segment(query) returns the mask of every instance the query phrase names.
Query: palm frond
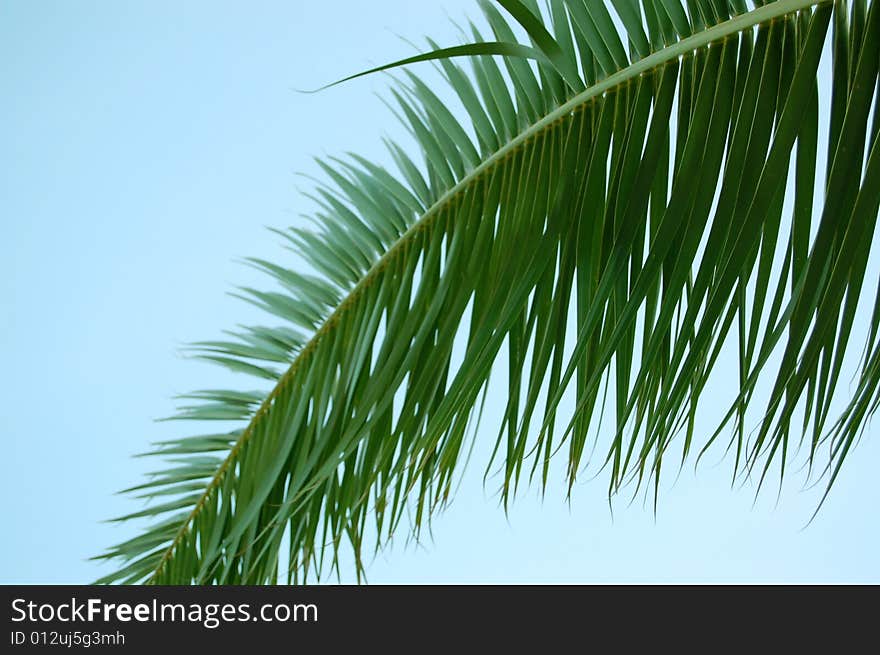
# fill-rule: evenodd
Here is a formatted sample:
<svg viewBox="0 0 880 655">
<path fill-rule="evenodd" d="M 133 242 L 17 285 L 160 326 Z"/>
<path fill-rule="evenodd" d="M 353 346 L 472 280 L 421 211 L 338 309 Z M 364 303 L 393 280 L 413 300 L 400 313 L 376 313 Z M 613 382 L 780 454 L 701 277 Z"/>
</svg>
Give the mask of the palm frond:
<svg viewBox="0 0 880 655">
<path fill-rule="evenodd" d="M 123 519 L 149 516 L 158 523 L 103 555 L 123 563 L 101 582 L 200 583 L 262 583 L 322 576 L 347 541 L 360 569 L 364 552 L 389 540 L 405 516 L 415 532 L 447 501 L 472 439 L 498 434 L 493 463 L 501 472 L 504 500 L 528 477 L 546 485 L 554 452 L 565 458 L 569 485 L 575 482 L 589 451 L 602 439 L 612 495 L 629 482 L 655 490 L 668 457 L 681 462 L 729 432 L 735 474 L 765 476 L 775 461 L 783 473 L 797 441 L 808 443 L 808 457 L 831 483 L 880 399 L 880 296 L 875 305 L 853 394 L 837 409 L 838 384 L 864 287 L 880 198 L 877 100 L 880 11 L 875 1 L 758 0 L 550 0 L 542 13 L 536 0 L 480 2 L 492 37 L 469 25 L 468 44 L 434 51 L 408 61 L 432 59 L 467 115 L 460 121 L 438 92 L 409 70 L 391 92 L 397 110 L 421 149 L 419 160 L 389 142 L 396 173 L 358 156 L 321 162 L 328 181 L 313 192 L 319 229 L 277 232 L 314 269 L 307 274 L 256 258 L 250 262 L 278 282 L 274 292 L 245 289 L 240 294 L 284 322 L 282 327 L 255 327 L 195 347 L 201 356 L 275 384 L 270 394 L 207 390 L 187 397 L 180 419 L 240 419 L 239 430 L 161 443 L 153 453 L 170 459 L 167 467 L 131 491 L 153 498 L 147 509 Z M 738 391 L 713 436 L 700 439 L 694 427 L 722 351 L 731 343 L 738 354 Z M 474 432 L 493 364 L 506 351 L 508 400 L 498 433 Z M 833 72 L 829 116 L 821 114 L 816 75 L 827 43 Z M 606 439 L 597 430 L 606 399 L 614 422 Z M 818 164 L 820 148 L 829 154 L 824 177 Z"/>
</svg>

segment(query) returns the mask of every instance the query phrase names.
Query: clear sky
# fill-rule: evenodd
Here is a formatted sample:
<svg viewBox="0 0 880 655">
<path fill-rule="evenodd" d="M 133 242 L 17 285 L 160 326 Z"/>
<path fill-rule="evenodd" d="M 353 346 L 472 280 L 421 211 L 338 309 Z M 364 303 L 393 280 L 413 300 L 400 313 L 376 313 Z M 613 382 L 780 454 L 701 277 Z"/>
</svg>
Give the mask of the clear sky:
<svg viewBox="0 0 880 655">
<path fill-rule="evenodd" d="M 472 0 L 343 2 L 126 2 L 0 0 L 0 353 L 5 373 L 0 384 L 0 435 L 4 443 L 0 583 L 83 583 L 95 579 L 105 570 L 86 559 L 135 529 L 101 521 L 136 508 L 135 502 L 113 494 L 160 464 L 131 458 L 154 441 L 179 435 L 194 426 L 152 421 L 173 413 L 172 395 L 195 389 L 247 384 L 216 368 L 181 358 L 179 346 L 258 319 L 257 312 L 225 294 L 238 284 L 266 284 L 235 260 L 249 254 L 284 262 L 285 252 L 264 226 L 290 226 L 311 206 L 297 191 L 311 184 L 296 173 L 317 174 L 312 157 L 351 151 L 385 160 L 379 137 L 403 133 L 376 94 L 387 84 L 378 76 L 313 95 L 297 94 L 292 88 L 312 88 L 352 72 L 412 53 L 397 35 L 457 44 L 457 32 L 448 19 L 478 14 Z M 477 461 L 450 509 L 434 521 L 433 537 L 407 547 L 402 540 L 367 568 L 370 582 L 793 582 L 880 581 L 877 465 L 880 461 L 880 435 L 874 427 L 850 457 L 837 487 L 817 519 L 802 531 L 818 500 L 816 491 L 801 491 L 803 478 L 794 468 L 778 503 L 772 488 L 753 506 L 754 488 L 730 489 L 729 461 L 690 466 L 664 486 L 656 520 L 649 507 L 619 501 L 609 512 L 605 477 L 579 483 L 568 506 L 561 485 L 551 486 L 543 503 L 532 490 L 519 498 L 506 518 L 492 493 L 481 486 L 482 462 Z M 504 398 L 493 396 L 496 413 Z"/>
</svg>

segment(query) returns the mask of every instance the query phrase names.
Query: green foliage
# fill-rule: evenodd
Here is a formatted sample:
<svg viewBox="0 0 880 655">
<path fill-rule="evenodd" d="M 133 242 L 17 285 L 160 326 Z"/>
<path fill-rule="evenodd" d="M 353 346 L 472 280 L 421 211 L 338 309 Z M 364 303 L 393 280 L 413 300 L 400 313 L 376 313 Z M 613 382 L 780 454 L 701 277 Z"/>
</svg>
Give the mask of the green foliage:
<svg viewBox="0 0 880 655">
<path fill-rule="evenodd" d="M 151 499 L 147 509 L 122 519 L 150 516 L 154 525 L 103 555 L 123 562 L 104 582 L 276 583 L 280 566 L 295 582 L 325 573 L 346 541 L 361 568 L 362 554 L 389 539 L 404 517 L 415 532 L 447 501 L 474 435 L 493 364 L 506 351 L 508 398 L 492 464 L 502 470 L 504 502 L 525 477 L 546 484 L 551 456 L 566 457 L 568 484 L 573 484 L 596 440 L 606 399 L 613 418 L 604 461 L 613 495 L 625 484 L 656 486 L 668 457 L 678 464 L 729 431 L 735 473 L 765 476 L 775 461 L 783 473 L 796 443 L 806 440 L 809 464 L 823 470 L 829 487 L 880 399 L 880 302 L 876 303 L 852 392 L 839 410 L 832 407 L 863 287 L 880 199 L 878 117 L 870 118 L 878 87 L 880 10 L 874 1 L 621 0 L 549 0 L 542 14 L 536 0 L 480 2 L 493 35 L 489 40 L 472 26 L 468 44 L 414 58 L 434 61 L 468 116 L 460 123 L 435 90 L 409 71 L 391 94 L 421 150 L 419 159 L 388 143 L 399 170 L 392 173 L 359 156 L 322 162 L 329 182 L 314 192 L 319 231 L 292 229 L 278 232 L 314 269 L 307 275 L 261 259 L 250 261 L 277 281 L 276 291 L 241 290 L 242 296 L 283 321 L 282 328 L 253 327 L 224 340 L 196 344 L 201 356 L 275 384 L 270 394 L 207 390 L 189 396 L 179 418 L 240 420 L 238 431 L 162 442 L 154 452 L 171 463 L 147 482 L 129 490 Z M 726 344 L 738 347 L 739 392 L 712 438 L 698 437 L 694 423 L 717 360 Z M 827 41 L 833 69 L 829 123 L 820 126 L 817 71 Z M 820 147 L 828 152 L 827 174 L 817 174 Z M 749 407 L 759 411 L 756 427 L 745 424 Z M 516 32 L 528 34 L 528 44 L 516 44 Z M 754 393 L 765 376 L 769 392 Z"/>
</svg>

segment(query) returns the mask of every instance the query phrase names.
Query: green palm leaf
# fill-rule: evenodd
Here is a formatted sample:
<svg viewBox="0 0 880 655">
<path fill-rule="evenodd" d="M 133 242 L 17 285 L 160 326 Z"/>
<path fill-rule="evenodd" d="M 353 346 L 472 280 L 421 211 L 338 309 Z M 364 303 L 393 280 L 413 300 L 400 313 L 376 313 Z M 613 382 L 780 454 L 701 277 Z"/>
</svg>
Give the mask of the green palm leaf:
<svg viewBox="0 0 880 655">
<path fill-rule="evenodd" d="M 347 542 L 360 570 L 363 553 L 389 540 L 405 517 L 415 532 L 447 501 L 475 434 L 493 364 L 506 352 L 508 397 L 492 463 L 501 471 L 504 502 L 526 478 L 546 485 L 552 456 L 566 458 L 568 483 L 573 484 L 598 440 L 603 409 L 614 417 L 604 456 L 612 495 L 626 484 L 656 486 L 668 456 L 680 463 L 729 433 L 735 474 L 765 476 L 776 461 L 781 474 L 800 440 L 831 487 L 847 454 L 880 402 L 880 298 L 876 303 L 860 369 L 841 410 L 833 404 L 850 338 L 863 288 L 880 198 L 879 119 L 871 116 L 878 89 L 880 10 L 874 1 L 746 0 L 550 0 L 542 14 L 536 0 L 480 2 L 493 34 L 491 40 L 471 26 L 467 44 L 416 56 L 397 64 L 433 60 L 467 114 L 460 122 L 439 95 L 410 71 L 391 93 L 422 152 L 419 161 L 391 142 L 396 174 L 357 156 L 321 163 L 329 181 L 314 192 L 319 229 L 278 232 L 314 269 L 308 275 L 265 260 L 249 260 L 279 284 L 273 292 L 243 289 L 240 295 L 283 321 L 283 327 L 253 327 L 195 347 L 199 356 L 274 383 L 271 393 L 216 390 L 189 395 L 179 418 L 242 421 L 234 432 L 182 438 L 156 446 L 169 466 L 130 491 L 151 499 L 147 509 L 122 519 L 150 516 L 157 523 L 101 556 L 123 562 L 104 582 L 259 584 L 279 581 L 279 561 L 294 582 L 323 574 Z M 728 343 L 738 348 L 739 389 L 712 438 L 699 438 L 694 426 L 716 363 Z M 827 125 L 819 110 L 817 71 L 827 42 L 834 74 Z M 819 147 L 828 150 L 827 174 L 818 174 Z M 528 35 L 529 44 L 517 44 L 514 27 Z"/>
</svg>

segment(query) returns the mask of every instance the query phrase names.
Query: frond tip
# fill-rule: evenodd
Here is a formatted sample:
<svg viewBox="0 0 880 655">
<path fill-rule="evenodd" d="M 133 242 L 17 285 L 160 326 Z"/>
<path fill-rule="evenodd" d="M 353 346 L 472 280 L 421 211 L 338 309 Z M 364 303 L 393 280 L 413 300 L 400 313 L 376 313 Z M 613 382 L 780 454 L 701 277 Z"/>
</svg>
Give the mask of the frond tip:
<svg viewBox="0 0 880 655">
<path fill-rule="evenodd" d="M 546 484 L 553 455 L 562 450 L 570 486 L 598 441 L 606 400 L 614 419 L 604 456 L 612 495 L 628 482 L 657 488 L 670 445 L 681 444 L 680 463 L 730 430 L 735 474 L 765 476 L 776 461 L 784 473 L 792 438 L 806 443 L 811 467 L 825 445 L 830 456 L 817 467 L 832 485 L 848 452 L 880 403 L 880 295 L 875 302 L 853 393 L 842 401 L 837 390 L 865 287 L 880 199 L 877 99 L 880 56 L 880 12 L 875 1 L 778 0 L 747 5 L 745 0 L 550 0 L 543 15 L 535 0 L 480 2 L 493 37 L 487 40 L 471 25 L 470 45 L 428 53 L 406 61 L 433 61 L 464 110 L 461 121 L 437 92 L 410 71 L 392 94 L 424 158 L 419 162 L 390 142 L 396 174 L 358 156 L 321 162 L 329 181 L 311 193 L 320 229 L 278 232 L 314 269 L 306 274 L 258 258 L 249 262 L 275 279 L 280 291 L 241 290 L 241 296 L 284 322 L 282 327 L 252 327 L 194 346 L 200 356 L 274 383 L 272 392 L 208 391 L 187 395 L 179 419 L 238 420 L 238 430 L 159 443 L 155 453 L 171 459 L 169 467 L 130 491 L 150 498 L 148 509 L 122 518 L 153 517 L 159 522 L 104 555 L 124 564 L 101 582 L 258 584 L 320 577 L 348 541 L 360 572 L 364 549 L 386 542 L 407 513 L 415 532 L 447 500 L 474 436 L 493 364 L 506 356 L 508 393 L 493 458 L 502 473 L 502 498 L 512 495 L 525 472 Z M 713 435 L 700 438 L 697 417 L 712 397 L 713 371 L 728 349 L 734 349 L 740 378 Z M 820 110 L 817 73 L 828 40 L 833 73 L 828 116 Z M 516 29 L 528 36 L 528 45 L 516 43 Z"/>
</svg>

